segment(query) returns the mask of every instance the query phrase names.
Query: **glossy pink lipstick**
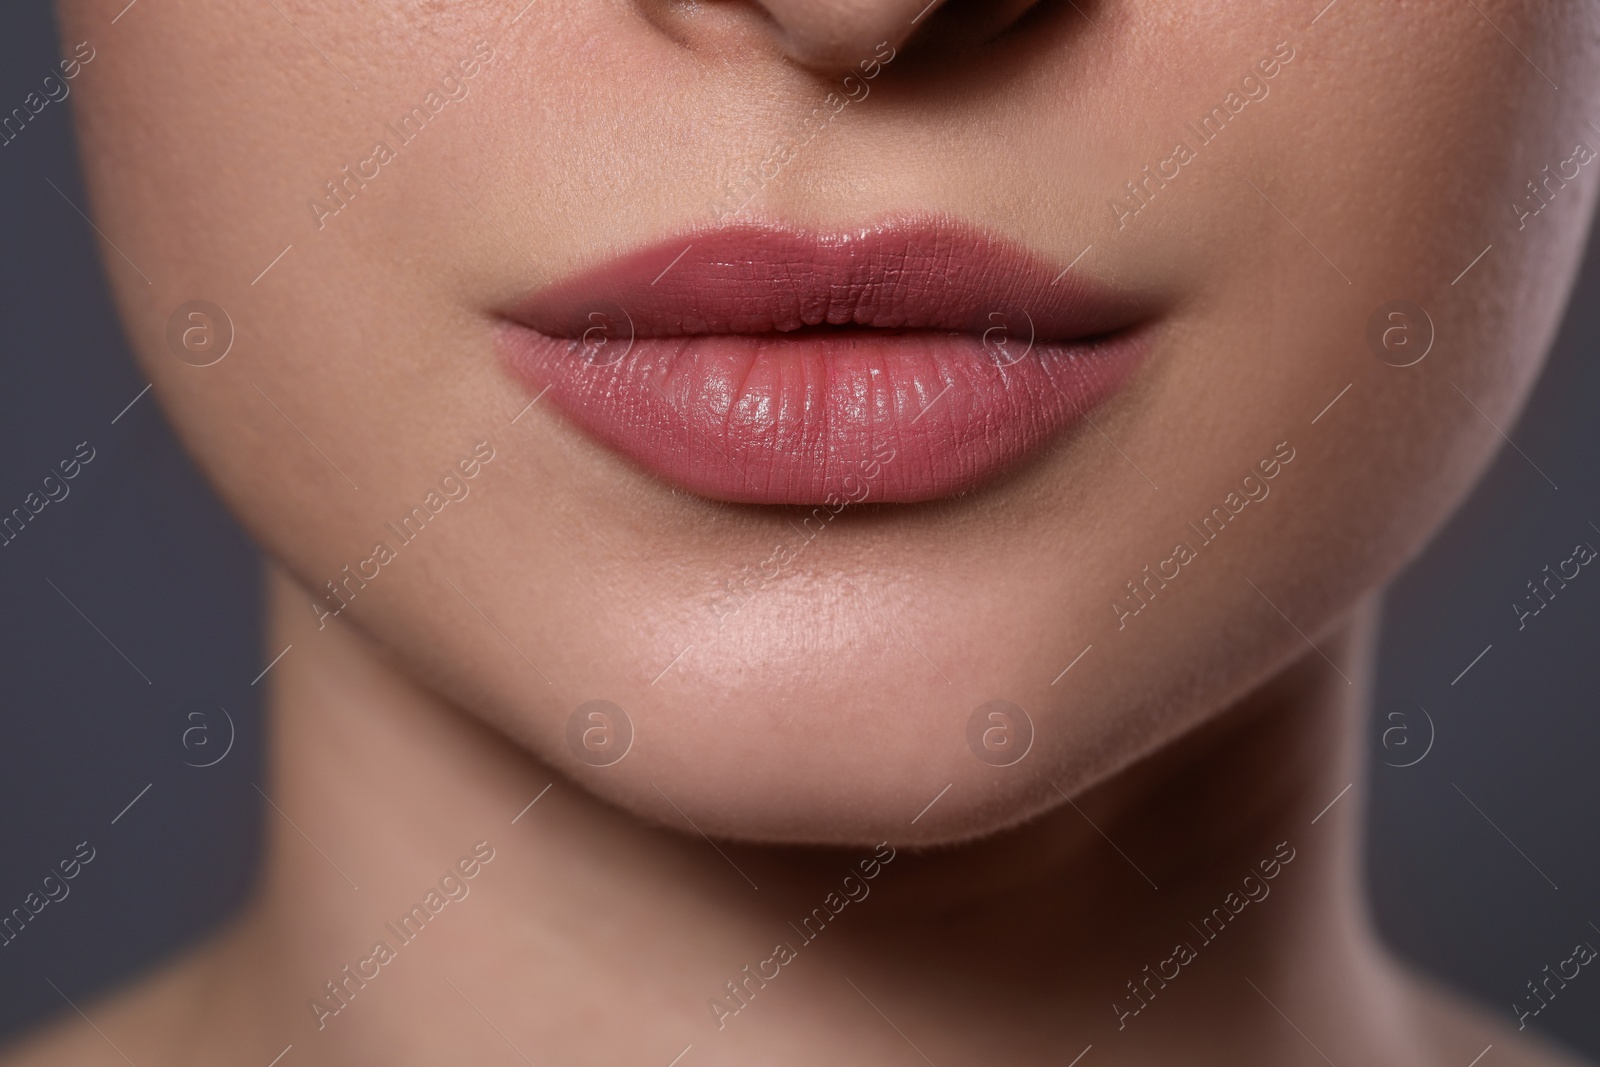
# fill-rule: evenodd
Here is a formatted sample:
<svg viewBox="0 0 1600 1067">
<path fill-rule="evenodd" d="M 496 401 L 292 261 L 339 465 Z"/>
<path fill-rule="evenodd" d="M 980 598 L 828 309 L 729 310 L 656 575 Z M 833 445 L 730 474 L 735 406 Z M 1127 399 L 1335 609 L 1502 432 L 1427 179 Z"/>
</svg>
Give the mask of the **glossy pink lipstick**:
<svg viewBox="0 0 1600 1067">
<path fill-rule="evenodd" d="M 674 485 L 722 501 L 785 505 L 924 501 L 969 490 L 1015 466 L 1074 423 L 1127 379 L 1142 351 L 1139 301 L 1086 281 L 1006 241 L 946 221 L 897 221 L 841 234 L 746 226 L 692 234 L 638 251 L 545 289 L 508 312 L 499 340 L 506 363 L 533 393 L 546 392 L 567 418 L 595 438 Z"/>
</svg>

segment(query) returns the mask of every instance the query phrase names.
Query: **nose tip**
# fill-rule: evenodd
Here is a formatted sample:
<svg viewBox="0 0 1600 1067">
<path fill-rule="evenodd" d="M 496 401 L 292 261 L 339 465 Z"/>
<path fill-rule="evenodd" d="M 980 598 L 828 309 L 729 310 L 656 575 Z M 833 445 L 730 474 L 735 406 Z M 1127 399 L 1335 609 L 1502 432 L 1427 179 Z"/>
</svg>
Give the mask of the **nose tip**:
<svg viewBox="0 0 1600 1067">
<path fill-rule="evenodd" d="M 843 69 L 870 57 L 882 42 L 898 49 L 944 4 L 946 0 L 760 0 L 760 5 L 776 25 L 781 49 L 797 63 L 817 69 Z"/>
</svg>

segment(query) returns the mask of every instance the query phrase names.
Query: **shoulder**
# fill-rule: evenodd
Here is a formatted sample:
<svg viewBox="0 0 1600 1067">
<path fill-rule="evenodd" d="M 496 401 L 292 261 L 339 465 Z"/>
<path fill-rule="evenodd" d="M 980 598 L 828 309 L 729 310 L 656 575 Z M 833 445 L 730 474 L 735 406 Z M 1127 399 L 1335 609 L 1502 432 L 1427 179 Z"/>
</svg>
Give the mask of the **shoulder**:
<svg viewBox="0 0 1600 1067">
<path fill-rule="evenodd" d="M 81 997 L 68 988 L 60 1002 L 60 1011 L 16 1042 L 0 1049 L 0 1067 L 118 1067 L 149 1063 L 180 1064 L 193 1061 L 196 1050 L 189 1039 L 219 1007 L 215 994 L 223 984 L 215 981 L 216 959 L 220 938 L 197 947 L 154 970 L 137 976 L 125 985 L 102 994 Z"/>
<path fill-rule="evenodd" d="M 76 1067 L 124 1067 L 140 1048 L 149 1047 L 126 1025 L 129 1019 L 144 1015 L 160 1017 L 152 1010 L 163 998 L 152 996 L 151 980 L 145 979 L 112 994 L 86 1001 L 73 997 L 74 1003 L 60 1002 L 60 1010 L 35 1029 L 24 1034 L 21 1040 L 0 1050 L 0 1067 L 56 1067 L 61 1064 Z"/>
<path fill-rule="evenodd" d="M 1508 1007 L 1505 1017 L 1444 987 L 1428 976 L 1409 971 L 1407 976 L 1412 1010 L 1420 1032 L 1426 1035 L 1426 1045 L 1434 1056 L 1446 1056 L 1438 1062 L 1458 1062 L 1465 1065 L 1486 1052 L 1479 1067 L 1564 1067 L 1594 1067 L 1594 1061 L 1579 1057 L 1538 1034 L 1532 1027 L 1519 1030 L 1515 1024 L 1514 1014 Z"/>
</svg>

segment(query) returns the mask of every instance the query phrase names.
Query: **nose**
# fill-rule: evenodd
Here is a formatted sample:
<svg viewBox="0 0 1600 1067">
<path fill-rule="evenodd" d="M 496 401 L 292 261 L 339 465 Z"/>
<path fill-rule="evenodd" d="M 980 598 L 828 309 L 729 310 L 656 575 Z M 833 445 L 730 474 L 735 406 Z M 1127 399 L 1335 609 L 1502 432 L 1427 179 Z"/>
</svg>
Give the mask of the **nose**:
<svg viewBox="0 0 1600 1067">
<path fill-rule="evenodd" d="M 1035 0 L 759 0 L 758 6 L 771 18 L 781 49 L 798 64 L 821 70 L 841 70 L 873 57 L 875 49 L 885 42 L 897 50 L 917 35 L 945 28 L 939 24 L 955 21 L 967 23 L 966 44 L 980 43 L 967 35 L 974 30 L 981 39 L 1000 32 L 1035 4 Z"/>
<path fill-rule="evenodd" d="M 843 68 L 871 55 L 875 46 L 884 41 L 898 49 L 934 12 L 944 0 L 855 0 L 760 0 L 760 5 L 774 21 L 783 50 L 798 63 L 816 68 Z"/>
</svg>

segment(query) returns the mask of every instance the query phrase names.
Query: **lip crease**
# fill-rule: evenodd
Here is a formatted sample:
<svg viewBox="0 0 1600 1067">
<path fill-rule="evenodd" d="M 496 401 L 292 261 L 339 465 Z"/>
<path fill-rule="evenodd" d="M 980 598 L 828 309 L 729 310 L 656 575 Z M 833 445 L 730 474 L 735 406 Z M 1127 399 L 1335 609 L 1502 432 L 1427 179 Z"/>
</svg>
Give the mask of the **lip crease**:
<svg viewBox="0 0 1600 1067">
<path fill-rule="evenodd" d="M 597 440 L 674 485 L 720 501 L 776 505 L 927 501 L 972 489 L 1018 465 L 1073 425 L 1130 377 L 1146 346 L 1138 323 L 1149 317 L 1137 297 L 1095 283 L 1003 239 L 947 219 L 905 219 L 835 234 L 767 226 L 741 226 L 689 234 L 635 251 L 548 287 L 508 310 L 497 339 L 504 364 L 532 393 L 547 394 L 565 417 Z"/>
</svg>

